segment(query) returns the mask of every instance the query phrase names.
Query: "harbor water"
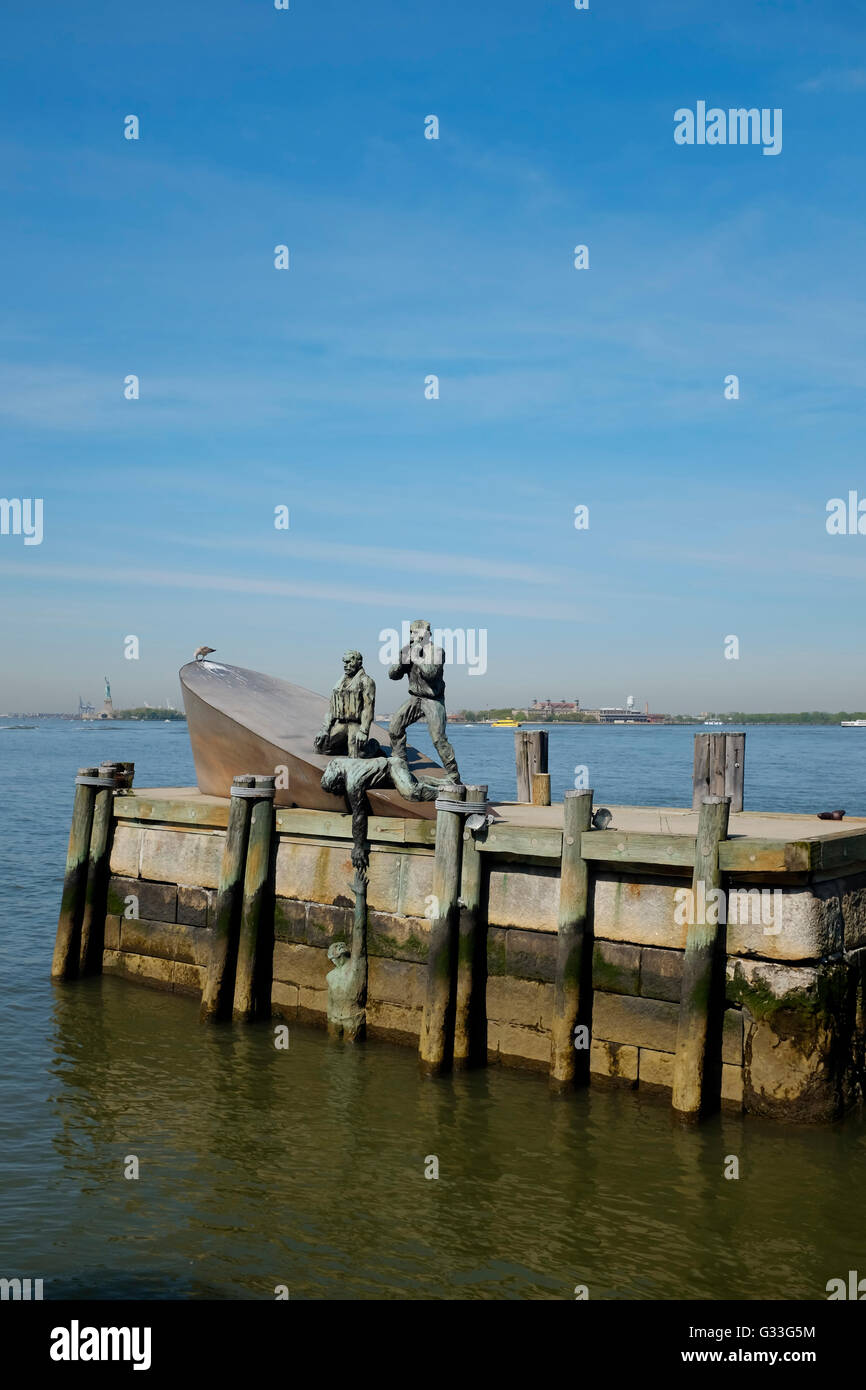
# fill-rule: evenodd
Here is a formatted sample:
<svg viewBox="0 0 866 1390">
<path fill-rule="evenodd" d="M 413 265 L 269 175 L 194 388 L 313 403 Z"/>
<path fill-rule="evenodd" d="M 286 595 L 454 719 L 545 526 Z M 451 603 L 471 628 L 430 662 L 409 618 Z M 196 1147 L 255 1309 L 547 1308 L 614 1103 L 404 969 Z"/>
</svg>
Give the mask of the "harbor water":
<svg viewBox="0 0 866 1390">
<path fill-rule="evenodd" d="M 855 1199 L 866 1161 L 866 1127 L 856 1115 L 840 1126 L 800 1130 L 726 1114 L 693 1131 L 677 1128 L 663 1099 L 600 1089 L 552 1100 L 542 1077 L 494 1068 L 433 1082 L 420 1080 L 414 1052 L 379 1041 L 342 1049 L 316 1030 L 291 1024 L 288 1049 L 275 1048 L 275 1024 L 201 1029 L 195 1001 L 104 977 L 58 988 L 48 980 L 76 768 L 106 758 L 135 760 L 138 785 L 194 784 L 184 723 L 87 725 L 39 720 L 34 729 L 0 731 L 0 1043 L 5 1061 L 0 1082 L 0 1276 L 43 1279 L 45 1298 L 272 1298 L 283 1287 L 292 1299 L 571 1299 L 582 1285 L 592 1299 L 825 1299 L 828 1280 L 866 1269 L 866 1215 Z M 761 726 L 747 731 L 746 806 L 751 809 L 866 813 L 866 730 Z M 693 729 L 574 726 L 550 730 L 550 760 L 555 800 L 584 765 L 598 802 L 685 805 L 690 801 Z M 460 727 L 449 730 L 466 781 L 488 782 L 493 797 L 514 796 L 513 739 L 510 731 Z"/>
</svg>

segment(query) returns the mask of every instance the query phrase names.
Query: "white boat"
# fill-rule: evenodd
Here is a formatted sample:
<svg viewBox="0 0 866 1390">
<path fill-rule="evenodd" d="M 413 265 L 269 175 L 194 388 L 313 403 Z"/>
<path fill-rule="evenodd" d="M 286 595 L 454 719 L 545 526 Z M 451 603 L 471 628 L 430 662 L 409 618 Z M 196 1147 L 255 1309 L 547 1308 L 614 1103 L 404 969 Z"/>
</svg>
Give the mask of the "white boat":
<svg viewBox="0 0 866 1390">
<path fill-rule="evenodd" d="M 856 720 L 846 720 L 840 721 L 841 727 L 866 727 L 866 720 L 860 719 Z"/>
</svg>

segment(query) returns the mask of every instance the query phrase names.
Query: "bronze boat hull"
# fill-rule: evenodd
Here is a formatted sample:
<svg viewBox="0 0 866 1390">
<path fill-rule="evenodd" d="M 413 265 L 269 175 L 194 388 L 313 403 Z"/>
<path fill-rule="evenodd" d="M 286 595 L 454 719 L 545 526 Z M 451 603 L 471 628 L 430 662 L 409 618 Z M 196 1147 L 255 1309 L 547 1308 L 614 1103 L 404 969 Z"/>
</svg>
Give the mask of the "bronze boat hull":
<svg viewBox="0 0 866 1390">
<path fill-rule="evenodd" d="M 244 774 L 277 774 L 276 806 L 345 812 L 345 802 L 323 791 L 319 779 L 331 756 L 316 752 L 313 742 L 327 715 L 329 700 L 294 684 L 244 668 L 205 660 L 186 664 L 179 672 L 199 790 L 205 794 L 228 797 L 233 777 Z M 432 819 L 436 816 L 433 802 L 409 802 L 395 791 L 371 791 L 368 798 L 374 815 Z M 444 770 L 413 747 L 406 750 L 409 767 L 415 775 L 445 778 Z M 370 730 L 386 755 L 390 753 L 389 731 L 374 724 Z"/>
</svg>

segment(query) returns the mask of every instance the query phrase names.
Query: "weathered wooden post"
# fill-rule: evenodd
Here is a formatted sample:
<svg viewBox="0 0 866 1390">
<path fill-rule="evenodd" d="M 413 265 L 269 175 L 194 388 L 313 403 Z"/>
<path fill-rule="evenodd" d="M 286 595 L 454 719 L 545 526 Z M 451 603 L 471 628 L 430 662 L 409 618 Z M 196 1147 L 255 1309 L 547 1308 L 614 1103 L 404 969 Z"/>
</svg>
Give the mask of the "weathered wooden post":
<svg viewBox="0 0 866 1390">
<path fill-rule="evenodd" d="M 745 749 L 745 731 L 725 734 L 725 766 L 724 795 L 731 800 L 731 813 L 743 812 Z"/>
<path fill-rule="evenodd" d="M 707 1066 L 707 1042 L 712 1012 L 719 1003 L 720 949 L 726 939 L 725 924 L 726 912 L 720 912 L 717 898 L 709 902 L 710 891 L 720 889 L 719 845 L 727 836 L 730 800 L 721 796 L 707 796 L 701 806 L 696 840 L 692 890 L 692 905 L 683 964 L 682 992 L 679 1014 L 672 1100 L 673 1109 L 685 1118 L 698 1118 L 704 1103 L 704 1083 Z"/>
<path fill-rule="evenodd" d="M 256 800 L 252 804 L 244 880 L 243 897 L 233 1004 L 233 1018 L 245 1021 L 254 1019 L 262 1010 L 264 1003 L 262 995 L 260 935 L 270 884 L 271 849 L 274 815 L 275 775 L 255 777 Z"/>
<path fill-rule="evenodd" d="M 71 979 L 77 975 L 79 958 L 81 921 L 83 916 L 93 812 L 98 782 L 98 767 L 84 767 L 79 770 L 75 782 L 75 793 L 62 897 L 51 970 L 52 979 Z"/>
<path fill-rule="evenodd" d="M 531 783 L 531 800 L 533 805 L 551 806 L 551 783 L 550 774 L 546 772 L 532 774 Z"/>
<path fill-rule="evenodd" d="M 692 809 L 699 810 L 706 796 L 726 796 L 731 799 L 731 812 L 741 812 L 743 808 L 745 749 L 745 732 L 733 732 L 718 734 L 699 734 L 695 735 Z"/>
<path fill-rule="evenodd" d="M 474 834 L 464 820 L 460 887 L 456 993 L 453 1059 L 455 1069 L 463 1069 L 482 1059 L 478 1023 L 478 979 L 481 948 L 487 944 L 481 926 L 481 906 L 483 886 L 482 855 L 476 843 Z M 467 802 L 487 803 L 488 785 L 467 785 L 465 791 Z"/>
<path fill-rule="evenodd" d="M 230 1013 L 233 990 L 232 986 L 237 953 L 237 927 L 251 810 L 251 799 L 255 798 L 254 777 L 246 775 L 233 778 L 226 837 L 223 851 L 215 913 L 214 937 L 201 1000 L 200 1019 L 204 1022 L 218 1020 Z"/>
<path fill-rule="evenodd" d="M 725 777 L 726 743 L 724 734 L 696 734 L 695 739 L 694 754 L 693 793 L 692 809 L 699 810 L 704 799 L 709 796 L 725 795 Z"/>
<path fill-rule="evenodd" d="M 108 884 L 114 795 L 117 783 L 118 763 L 102 763 L 99 767 L 88 858 L 88 867 L 80 938 L 79 961 L 79 975 L 84 975 L 101 972 Z"/>
<path fill-rule="evenodd" d="M 516 802 L 529 801 L 530 787 L 528 761 L 527 731 L 521 730 L 516 730 L 514 735 L 515 749 L 516 779 Z"/>
<path fill-rule="evenodd" d="M 581 837 L 591 826 L 593 789 L 566 791 L 563 807 L 563 831 L 557 940 L 557 955 L 551 1038 L 549 1081 L 552 1090 L 566 1090 L 577 1080 L 587 1080 L 589 1071 L 589 1048 L 578 1050 L 575 1046 L 575 1029 L 579 1021 L 588 1023 L 588 1005 L 591 989 L 591 954 L 589 950 L 590 920 L 590 883 L 588 866 L 581 854 Z"/>
<path fill-rule="evenodd" d="M 515 754 L 517 777 L 517 801 L 529 803 L 531 798 L 533 774 L 548 772 L 548 734 L 546 730 L 516 730 L 515 735 Z"/>
<path fill-rule="evenodd" d="M 453 1054 L 453 1024 L 454 1002 L 452 990 L 455 960 L 454 943 L 461 877 L 463 816 L 460 810 L 447 805 L 465 801 L 466 789 L 462 784 L 444 786 L 437 800 L 437 817 L 433 885 L 433 919 L 431 924 L 426 981 L 426 992 L 419 1045 L 419 1056 L 422 1073 L 432 1076 L 439 1075 L 450 1066 Z"/>
</svg>

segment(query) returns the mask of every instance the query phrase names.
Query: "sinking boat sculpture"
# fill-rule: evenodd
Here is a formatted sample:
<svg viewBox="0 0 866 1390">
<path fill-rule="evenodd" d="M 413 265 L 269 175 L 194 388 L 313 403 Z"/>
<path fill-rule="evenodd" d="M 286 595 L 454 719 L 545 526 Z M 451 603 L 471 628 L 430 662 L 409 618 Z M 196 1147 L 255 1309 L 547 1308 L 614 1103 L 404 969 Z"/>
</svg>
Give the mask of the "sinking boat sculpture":
<svg viewBox="0 0 866 1390">
<path fill-rule="evenodd" d="M 321 790 L 320 778 L 331 757 L 316 751 L 313 742 L 328 712 L 329 699 L 295 685 L 246 668 L 205 660 L 189 662 L 179 672 L 199 790 L 206 794 L 228 797 L 234 775 L 277 773 L 276 806 L 346 812 L 344 801 Z M 435 818 L 434 802 L 409 802 L 394 790 L 370 790 L 369 797 L 372 814 L 410 818 Z M 408 765 L 414 776 L 445 777 L 444 769 L 411 746 L 407 750 Z M 369 735 L 380 743 L 383 754 L 390 755 L 389 731 L 373 724 Z"/>
</svg>

